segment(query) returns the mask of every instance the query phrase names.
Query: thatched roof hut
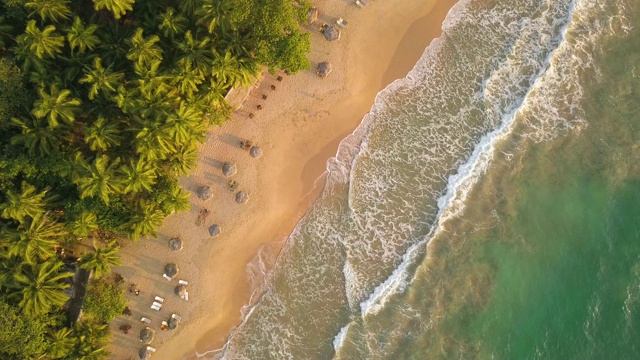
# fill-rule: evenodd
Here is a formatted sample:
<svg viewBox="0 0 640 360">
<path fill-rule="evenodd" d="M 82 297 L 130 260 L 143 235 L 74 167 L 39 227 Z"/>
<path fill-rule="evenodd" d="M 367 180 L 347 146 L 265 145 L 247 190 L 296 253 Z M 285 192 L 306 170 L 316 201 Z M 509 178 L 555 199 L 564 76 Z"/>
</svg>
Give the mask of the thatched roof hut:
<svg viewBox="0 0 640 360">
<path fill-rule="evenodd" d="M 146 329 L 141 330 L 140 335 L 140 339 L 144 344 L 148 344 L 152 342 L 155 336 L 155 331 L 149 327 L 144 328 Z"/>
<path fill-rule="evenodd" d="M 332 68 L 331 63 L 325 61 L 319 64 L 318 63 L 316 74 L 321 77 L 324 78 L 332 71 Z"/>
<path fill-rule="evenodd" d="M 249 198 L 247 194 L 244 192 L 241 191 L 237 193 L 235 198 L 236 202 L 242 204 L 247 202 Z"/>
<path fill-rule="evenodd" d="M 187 291 L 187 289 L 186 285 L 181 284 L 177 286 L 176 287 L 174 290 L 175 294 L 183 298 Z"/>
<path fill-rule="evenodd" d="M 173 276 L 177 275 L 178 271 L 177 265 L 174 263 L 168 263 L 165 267 L 165 274 L 170 277 L 175 277 Z"/>
<path fill-rule="evenodd" d="M 223 174 L 223 175 L 228 177 L 231 176 L 235 175 L 237 172 L 237 168 L 235 164 L 229 162 L 225 162 L 222 168 Z"/>
<path fill-rule="evenodd" d="M 340 36 L 340 31 L 337 27 L 333 25 L 329 25 L 329 26 L 324 27 L 323 32 L 324 37 L 329 41 L 339 40 Z"/>
<path fill-rule="evenodd" d="M 210 236 L 215 237 L 219 236 L 221 233 L 221 227 L 217 224 L 212 224 L 208 229 Z"/>
<path fill-rule="evenodd" d="M 261 148 L 255 145 L 251 147 L 249 152 L 251 157 L 256 158 L 260 158 L 263 154 L 263 152 Z"/>
<path fill-rule="evenodd" d="M 211 187 L 207 186 L 203 186 L 199 188 L 197 192 L 198 196 L 199 197 L 204 200 L 206 200 L 210 199 L 213 195 L 213 190 Z"/>
<path fill-rule="evenodd" d="M 308 11 L 307 16 L 307 21 L 309 25 L 313 23 L 317 20 L 319 13 L 318 9 L 316 8 L 312 8 Z"/>
<path fill-rule="evenodd" d="M 172 238 L 169 242 L 168 244 L 170 249 L 174 251 L 177 251 L 182 249 L 183 247 L 183 243 L 181 239 L 177 238 Z"/>
</svg>

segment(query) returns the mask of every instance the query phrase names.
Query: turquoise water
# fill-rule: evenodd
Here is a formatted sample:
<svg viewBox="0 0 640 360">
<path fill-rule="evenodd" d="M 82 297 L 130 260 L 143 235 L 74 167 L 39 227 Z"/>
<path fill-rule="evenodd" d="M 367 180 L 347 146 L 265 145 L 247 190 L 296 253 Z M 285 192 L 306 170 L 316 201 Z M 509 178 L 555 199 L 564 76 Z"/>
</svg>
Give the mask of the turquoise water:
<svg viewBox="0 0 640 360">
<path fill-rule="evenodd" d="M 234 359 L 640 359 L 640 121 L 640 29 L 640 4 L 636 1 L 540 0 L 459 1 L 443 25 L 444 36 L 432 43 L 411 73 L 381 92 L 361 126 L 342 143 L 336 157 L 328 162 L 327 183 L 323 193 L 291 234 L 258 300 L 248 308 L 245 320 L 231 336 L 220 357 Z"/>
</svg>

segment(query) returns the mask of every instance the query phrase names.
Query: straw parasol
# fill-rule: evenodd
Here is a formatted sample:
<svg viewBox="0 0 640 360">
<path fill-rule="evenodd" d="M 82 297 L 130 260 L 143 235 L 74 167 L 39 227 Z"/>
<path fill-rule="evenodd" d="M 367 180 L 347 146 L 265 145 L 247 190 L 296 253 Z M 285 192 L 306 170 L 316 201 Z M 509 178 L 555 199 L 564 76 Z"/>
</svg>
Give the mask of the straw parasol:
<svg viewBox="0 0 640 360">
<path fill-rule="evenodd" d="M 171 250 L 176 251 L 181 250 L 183 247 L 183 243 L 181 239 L 177 238 L 172 238 L 168 243 Z"/>
<path fill-rule="evenodd" d="M 241 191 L 237 193 L 235 198 L 236 202 L 242 204 L 247 202 L 249 198 L 247 194 L 244 192 Z"/>
<path fill-rule="evenodd" d="M 219 236 L 221 233 L 221 228 L 218 224 L 214 224 L 210 226 L 208 230 L 210 235 L 210 236 L 215 237 Z"/>
<path fill-rule="evenodd" d="M 149 327 L 144 328 L 146 329 L 141 330 L 140 335 L 140 340 L 145 344 L 150 344 L 153 340 L 155 335 L 155 331 Z"/>
<path fill-rule="evenodd" d="M 165 274 L 170 277 L 174 277 L 178 272 L 178 268 L 176 264 L 174 263 L 168 263 L 165 267 Z"/>
<path fill-rule="evenodd" d="M 183 298 L 187 291 L 186 285 L 183 285 L 181 284 L 177 286 L 176 287 L 174 290 L 175 294 Z"/>
<path fill-rule="evenodd" d="M 198 195 L 201 199 L 206 200 L 210 199 L 213 195 L 213 191 L 211 187 L 207 186 L 203 186 L 198 189 Z"/>
<path fill-rule="evenodd" d="M 235 175 L 237 172 L 237 168 L 235 165 L 235 164 L 229 162 L 225 162 L 222 169 L 223 173 L 223 175 L 229 177 Z"/>
<path fill-rule="evenodd" d="M 308 16 L 307 18 L 308 24 L 312 24 L 313 23 L 317 20 L 319 13 L 318 9 L 316 8 L 312 8 L 308 11 L 307 16 Z"/>
<path fill-rule="evenodd" d="M 138 354 L 139 354 L 140 359 L 144 360 L 146 359 L 150 359 L 151 357 L 151 351 L 149 351 L 146 347 L 141 349 L 140 350 Z"/>
<path fill-rule="evenodd" d="M 328 41 L 332 41 L 337 40 L 340 38 L 340 31 L 337 27 L 333 25 L 329 25 L 324 28 L 323 32 L 324 36 Z"/>
<path fill-rule="evenodd" d="M 251 147 L 249 152 L 251 157 L 256 158 L 260 158 L 263 154 L 263 152 L 261 148 L 255 145 Z"/>
<path fill-rule="evenodd" d="M 332 67 L 330 62 L 329 62 L 326 61 L 319 64 L 318 65 L 316 74 L 321 77 L 324 78 L 332 71 Z"/>
</svg>

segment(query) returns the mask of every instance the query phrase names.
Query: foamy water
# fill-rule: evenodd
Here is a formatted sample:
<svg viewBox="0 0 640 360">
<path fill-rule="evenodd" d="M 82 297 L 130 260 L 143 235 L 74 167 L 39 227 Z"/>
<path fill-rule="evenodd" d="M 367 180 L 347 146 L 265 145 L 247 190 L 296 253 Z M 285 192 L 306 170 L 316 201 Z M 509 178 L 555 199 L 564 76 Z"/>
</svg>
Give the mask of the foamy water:
<svg viewBox="0 0 640 360">
<path fill-rule="evenodd" d="M 443 25 L 443 36 L 432 43 L 407 77 L 396 81 L 379 94 L 371 110 L 356 131 L 342 142 L 336 157 L 327 162 L 327 181 L 322 195 L 296 227 L 284 246 L 264 292 L 247 313 L 244 321 L 230 338 L 221 355 L 229 359 L 267 359 L 388 358 L 403 335 L 391 329 L 381 333 L 390 311 L 408 317 L 422 317 L 425 324 L 430 324 L 429 317 L 408 305 L 396 310 L 387 308 L 389 299 L 410 287 L 416 270 L 428 249 L 429 239 L 446 230 L 446 222 L 464 212 L 468 193 L 490 168 L 498 145 L 504 151 L 518 152 L 517 144 L 524 139 L 544 141 L 584 127 L 580 104 L 583 94 L 581 73 L 593 67 L 590 53 L 601 36 L 623 36 L 629 27 L 615 2 L 587 1 L 496 1 L 492 7 L 484 1 L 462 0 L 452 9 Z"/>
</svg>

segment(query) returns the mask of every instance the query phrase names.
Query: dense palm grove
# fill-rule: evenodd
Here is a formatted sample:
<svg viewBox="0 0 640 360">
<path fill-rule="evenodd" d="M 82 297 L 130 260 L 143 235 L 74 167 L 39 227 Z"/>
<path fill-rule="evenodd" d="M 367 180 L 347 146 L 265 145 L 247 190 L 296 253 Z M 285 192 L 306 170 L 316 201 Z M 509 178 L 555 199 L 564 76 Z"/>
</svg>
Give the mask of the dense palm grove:
<svg viewBox="0 0 640 360">
<path fill-rule="evenodd" d="M 0 359 L 103 359 L 110 334 L 107 323 L 125 307 L 122 280 L 109 273 L 110 266 L 119 263 L 117 238 L 126 237 L 136 239 L 153 234 L 168 214 L 189 208 L 188 195 L 176 183 L 195 166 L 198 145 L 204 138 L 207 127 L 227 120 L 230 110 L 223 97 L 232 86 L 249 85 L 263 68 L 280 69 L 293 73 L 308 67 L 309 36 L 298 28 L 309 7 L 304 0 L 1 0 L 0 11 Z M 71 326 L 61 305 L 67 302 L 73 267 L 61 249 L 75 249 L 79 243 L 94 249 L 80 258 L 79 266 L 93 271 L 94 279 L 89 286 L 83 320 Z"/>
</svg>

